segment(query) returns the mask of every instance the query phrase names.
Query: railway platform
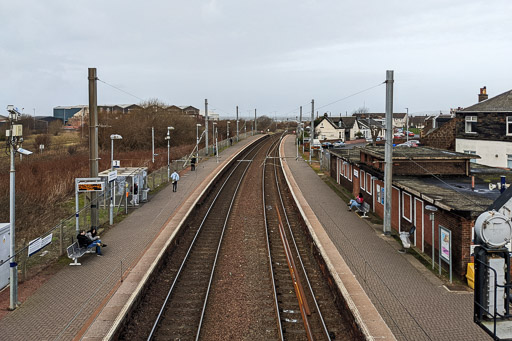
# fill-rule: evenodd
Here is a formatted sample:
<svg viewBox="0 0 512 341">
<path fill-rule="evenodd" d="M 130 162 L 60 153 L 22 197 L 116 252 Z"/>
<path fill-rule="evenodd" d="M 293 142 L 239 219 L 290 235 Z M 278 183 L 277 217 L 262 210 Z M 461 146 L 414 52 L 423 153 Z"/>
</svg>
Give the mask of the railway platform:
<svg viewBox="0 0 512 341">
<path fill-rule="evenodd" d="M 377 310 L 398 340 L 490 340 L 489 336 L 480 329 L 473 321 L 473 293 L 469 291 L 450 291 L 442 280 L 437 277 L 422 265 L 413 255 L 397 253 L 401 246 L 394 238 L 383 234 L 381 225 L 372 225 L 368 220 L 362 219 L 355 213 L 347 211 L 346 202 L 335 193 L 308 164 L 300 158 L 296 160 L 296 149 L 293 136 L 289 136 L 284 139 L 283 151 L 284 161 L 288 167 L 288 176 L 296 183 L 293 196 L 303 196 L 304 200 L 301 204 L 301 211 L 317 220 L 343 260 L 356 278 Z"/>
<path fill-rule="evenodd" d="M 197 197 L 234 154 L 259 137 L 253 136 L 239 142 L 221 152 L 219 164 L 214 156 L 198 164 L 194 173 L 187 169 L 180 173 L 180 179 L 177 193 L 172 193 L 172 186 L 167 186 L 153 196 L 149 204 L 144 204 L 122 221 L 102 234 L 102 240 L 109 246 L 103 250 L 104 258 L 87 255 L 80 259 L 82 265 L 65 267 L 54 275 L 39 288 L 18 308 L 0 320 L 0 340 L 100 340 L 107 334 L 110 325 L 131 295 L 151 263 L 150 257 L 155 257 L 162 248 L 166 234 L 173 234 L 172 222 L 181 220 L 192 204 L 191 198 Z"/>
</svg>

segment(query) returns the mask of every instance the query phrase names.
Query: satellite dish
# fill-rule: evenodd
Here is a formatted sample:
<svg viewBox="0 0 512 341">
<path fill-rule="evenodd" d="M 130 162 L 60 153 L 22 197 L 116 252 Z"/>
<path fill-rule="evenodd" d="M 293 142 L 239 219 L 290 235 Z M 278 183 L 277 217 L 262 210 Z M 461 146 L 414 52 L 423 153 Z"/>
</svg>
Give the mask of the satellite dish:
<svg viewBox="0 0 512 341">
<path fill-rule="evenodd" d="M 504 246 L 512 239 L 512 224 L 511 220 L 502 214 L 493 210 L 482 213 L 476 220 L 474 229 L 478 243 L 482 243 L 491 248 L 500 248 Z"/>
</svg>

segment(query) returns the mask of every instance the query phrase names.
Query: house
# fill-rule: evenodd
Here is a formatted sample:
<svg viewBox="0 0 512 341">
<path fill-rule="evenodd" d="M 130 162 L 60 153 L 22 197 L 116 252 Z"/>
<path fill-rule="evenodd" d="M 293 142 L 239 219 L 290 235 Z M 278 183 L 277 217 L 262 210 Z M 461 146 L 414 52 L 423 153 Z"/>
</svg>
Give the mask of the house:
<svg viewBox="0 0 512 341">
<path fill-rule="evenodd" d="M 408 118 L 408 114 L 406 113 L 393 113 L 393 122 L 392 124 L 393 128 L 406 128 Z M 380 120 L 385 121 L 385 113 L 355 113 L 351 115 L 356 118 L 359 119 L 364 119 L 371 118 L 375 120 Z"/>
<path fill-rule="evenodd" d="M 359 127 L 359 131 L 362 133 L 362 137 L 368 140 L 375 138 L 385 138 L 385 127 L 382 121 L 370 118 L 366 119 L 358 119 L 357 122 Z"/>
<path fill-rule="evenodd" d="M 320 141 L 329 140 L 338 140 L 345 141 L 345 128 L 342 122 L 338 117 L 334 119 L 327 116 L 325 113 L 319 122 L 315 124 L 315 136 L 317 136 Z"/>
<path fill-rule="evenodd" d="M 371 139 L 373 130 L 375 133 L 376 137 L 384 138 L 385 132 L 383 124 L 380 120 L 371 118 L 349 117 L 329 117 L 325 114 L 315 125 L 315 134 L 319 139 L 321 141 L 328 140 L 332 141 L 335 140 L 348 141 L 360 138 Z"/>
<path fill-rule="evenodd" d="M 463 279 L 468 264 L 471 260 L 471 248 L 473 237 L 473 227 L 475 219 L 491 205 L 500 195 L 498 190 L 490 190 L 487 182 L 477 181 L 472 185 L 472 170 L 471 155 L 428 147 L 394 147 L 393 153 L 392 207 L 391 216 L 391 228 L 398 232 L 409 231 L 412 226 L 416 227 L 412 240 L 413 245 L 427 256 L 431 256 L 434 250 L 436 264 L 438 260 L 440 227 L 451 233 L 453 274 Z M 371 211 L 383 219 L 384 213 L 384 168 L 385 152 L 382 146 L 367 146 L 365 147 L 335 151 L 331 151 L 331 162 L 330 175 L 343 187 L 355 195 L 362 192 L 365 202 L 369 203 Z M 427 205 L 437 208 L 432 222 Z M 442 265 L 447 269 L 447 263 Z"/>
<path fill-rule="evenodd" d="M 409 126 L 412 127 L 422 130 L 425 126 L 425 122 L 428 117 L 427 115 L 422 116 L 418 115 L 420 116 L 410 116 L 409 119 Z"/>
<path fill-rule="evenodd" d="M 482 87 L 480 91 L 478 103 L 456 112 L 455 151 L 479 155 L 481 158 L 476 160 L 477 163 L 493 167 L 508 168 L 512 168 L 512 89 L 492 98 L 488 99 L 486 87 Z"/>
</svg>

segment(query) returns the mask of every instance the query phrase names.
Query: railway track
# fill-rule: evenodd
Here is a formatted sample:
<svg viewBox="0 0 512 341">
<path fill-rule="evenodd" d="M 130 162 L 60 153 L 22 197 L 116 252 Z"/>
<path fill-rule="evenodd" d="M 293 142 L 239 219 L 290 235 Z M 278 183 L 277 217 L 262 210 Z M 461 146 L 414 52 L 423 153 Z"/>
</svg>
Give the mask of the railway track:
<svg viewBox="0 0 512 341">
<path fill-rule="evenodd" d="M 271 260 L 271 269 L 273 273 L 275 293 L 277 305 L 278 323 L 282 331 L 281 338 L 288 340 L 321 340 L 342 339 L 347 331 L 334 303 L 333 297 L 312 254 L 310 242 L 306 237 L 304 226 L 286 189 L 281 170 L 277 146 L 269 152 L 263 171 L 264 175 L 263 182 L 264 191 L 263 196 L 263 201 L 268 239 L 269 256 Z"/>
<path fill-rule="evenodd" d="M 285 187 L 277 153 L 279 140 L 277 135 L 272 138 L 258 142 L 236 160 L 230 168 L 224 172 L 185 223 L 184 227 L 149 282 L 130 316 L 125 321 L 123 330 L 118 334 L 120 340 L 142 339 L 153 340 L 215 340 L 238 339 L 265 340 L 353 340 L 352 326 L 343 319 L 336 298 L 332 293 L 312 252 L 313 248 L 302 221 Z"/>
</svg>

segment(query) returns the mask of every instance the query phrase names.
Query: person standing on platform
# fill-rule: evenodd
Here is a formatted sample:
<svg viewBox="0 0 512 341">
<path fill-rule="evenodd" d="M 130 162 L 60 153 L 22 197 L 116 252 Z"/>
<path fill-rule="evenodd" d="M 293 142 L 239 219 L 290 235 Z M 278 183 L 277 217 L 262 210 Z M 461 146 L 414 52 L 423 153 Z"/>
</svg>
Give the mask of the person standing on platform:
<svg viewBox="0 0 512 341">
<path fill-rule="evenodd" d="M 180 178 L 177 172 L 175 171 L 171 174 L 171 178 L 173 187 L 173 192 L 176 192 L 177 190 L 177 184 Z"/>
</svg>

